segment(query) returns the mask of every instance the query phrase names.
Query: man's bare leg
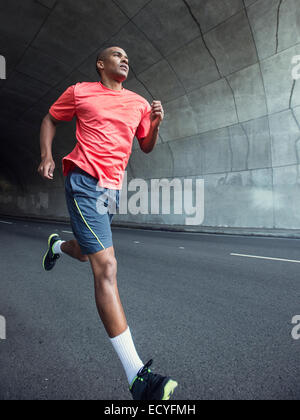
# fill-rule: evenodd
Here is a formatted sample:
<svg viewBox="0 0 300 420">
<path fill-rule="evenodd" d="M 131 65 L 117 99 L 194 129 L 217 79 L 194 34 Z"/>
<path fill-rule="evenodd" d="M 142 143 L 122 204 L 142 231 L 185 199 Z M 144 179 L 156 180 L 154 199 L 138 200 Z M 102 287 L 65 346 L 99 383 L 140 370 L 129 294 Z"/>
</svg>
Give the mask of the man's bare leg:
<svg viewBox="0 0 300 420">
<path fill-rule="evenodd" d="M 113 247 L 95 254 L 89 256 L 83 255 L 80 246 L 76 240 L 72 240 L 61 244 L 61 250 L 67 255 L 82 262 L 90 261 L 94 275 L 96 303 L 100 317 L 109 336 L 111 338 L 118 336 L 124 332 L 128 327 L 124 311 L 121 302 L 117 285 L 117 263 Z"/>
<path fill-rule="evenodd" d="M 99 314 L 105 328 L 109 336 L 111 343 L 119 357 L 125 371 L 129 384 L 131 384 L 139 371 L 144 365 L 137 353 L 126 318 L 119 294 L 117 283 L 117 261 L 115 255 L 114 248 L 112 247 L 88 257 L 90 261 L 94 275 L 95 287 L 95 294 L 96 302 Z"/>
<path fill-rule="evenodd" d="M 66 254 L 73 258 L 78 260 L 81 262 L 88 262 L 89 260 L 88 256 L 82 254 L 82 252 L 77 240 L 70 240 L 72 241 L 64 242 L 61 246 L 61 250 Z"/>
<path fill-rule="evenodd" d="M 98 253 L 91 255 L 88 257 L 90 261 L 94 275 L 96 303 L 100 317 L 109 336 L 111 338 L 118 336 L 123 333 L 128 327 L 124 311 L 120 298 L 117 283 L 117 261 L 115 255 L 114 248 L 112 247 Z"/>
</svg>

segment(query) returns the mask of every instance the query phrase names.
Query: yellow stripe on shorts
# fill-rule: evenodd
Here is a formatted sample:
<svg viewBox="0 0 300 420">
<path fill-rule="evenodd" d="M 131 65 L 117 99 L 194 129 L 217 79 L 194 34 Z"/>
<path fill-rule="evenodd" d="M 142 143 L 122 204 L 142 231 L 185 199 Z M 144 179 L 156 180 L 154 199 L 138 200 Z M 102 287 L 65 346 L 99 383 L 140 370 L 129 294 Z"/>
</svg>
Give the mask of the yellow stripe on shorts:
<svg viewBox="0 0 300 420">
<path fill-rule="evenodd" d="M 104 250 L 105 248 L 104 246 L 96 234 L 90 227 L 84 217 L 76 200 L 77 199 L 74 199 L 76 206 L 84 222 L 88 228 L 90 230 L 97 240 L 102 247 Z"/>
</svg>

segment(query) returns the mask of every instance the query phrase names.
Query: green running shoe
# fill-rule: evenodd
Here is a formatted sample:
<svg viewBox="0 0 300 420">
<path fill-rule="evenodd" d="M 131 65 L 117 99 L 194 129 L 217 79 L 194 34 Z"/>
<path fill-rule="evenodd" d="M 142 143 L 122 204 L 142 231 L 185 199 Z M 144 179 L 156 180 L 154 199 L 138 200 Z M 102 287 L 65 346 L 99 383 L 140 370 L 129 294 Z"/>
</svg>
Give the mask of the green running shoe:
<svg viewBox="0 0 300 420">
<path fill-rule="evenodd" d="M 157 374 L 153 374 L 149 367 L 153 364 L 153 360 L 150 360 L 138 373 L 131 386 L 130 390 L 134 400 L 169 400 L 173 394 L 175 389 L 178 385 L 178 383 L 170 378 L 161 376 Z"/>
<path fill-rule="evenodd" d="M 53 246 L 57 241 L 61 240 L 61 239 L 58 234 L 53 234 L 49 237 L 48 242 L 48 248 L 46 254 L 44 255 L 43 262 L 42 264 L 45 271 L 51 271 L 54 267 L 57 261 L 60 257 L 60 255 L 56 254 L 53 253 Z"/>
</svg>

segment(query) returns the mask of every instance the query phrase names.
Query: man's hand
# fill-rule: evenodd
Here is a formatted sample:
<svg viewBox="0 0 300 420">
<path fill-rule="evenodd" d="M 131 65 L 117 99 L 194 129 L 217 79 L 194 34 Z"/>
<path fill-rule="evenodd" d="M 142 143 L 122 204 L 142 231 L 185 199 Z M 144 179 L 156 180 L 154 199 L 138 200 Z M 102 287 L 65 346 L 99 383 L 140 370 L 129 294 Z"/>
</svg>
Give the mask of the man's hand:
<svg viewBox="0 0 300 420">
<path fill-rule="evenodd" d="M 55 167 L 55 163 L 53 159 L 51 158 L 44 158 L 41 163 L 38 169 L 38 173 L 40 174 L 42 178 L 49 180 L 53 180 Z"/>
<path fill-rule="evenodd" d="M 151 104 L 152 109 L 151 116 L 151 124 L 153 128 L 157 128 L 160 125 L 164 118 L 164 112 L 163 107 L 160 101 L 153 101 L 152 106 Z"/>
<path fill-rule="evenodd" d="M 141 149 L 144 153 L 151 153 L 154 148 L 155 148 L 159 135 L 159 127 L 164 118 L 164 111 L 162 105 L 160 101 L 153 101 L 151 107 L 152 109 L 150 117 L 151 123 L 151 127 L 149 132 L 146 138 L 140 139 L 139 141 Z"/>
</svg>

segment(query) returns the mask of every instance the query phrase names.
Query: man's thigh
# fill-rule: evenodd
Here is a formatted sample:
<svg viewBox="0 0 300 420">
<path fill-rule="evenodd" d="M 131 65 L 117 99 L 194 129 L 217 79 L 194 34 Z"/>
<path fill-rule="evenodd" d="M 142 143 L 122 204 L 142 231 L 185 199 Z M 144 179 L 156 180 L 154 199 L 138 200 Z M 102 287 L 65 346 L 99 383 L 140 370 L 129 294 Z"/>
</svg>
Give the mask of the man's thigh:
<svg viewBox="0 0 300 420">
<path fill-rule="evenodd" d="M 111 219 L 106 204 L 102 199 L 103 191 L 97 188 L 97 180 L 90 176 L 86 176 L 84 172 L 76 171 L 68 175 L 66 182 L 66 198 L 68 209 L 70 214 L 71 224 L 74 235 L 78 242 L 83 255 L 92 255 L 113 247 L 112 233 L 111 228 Z"/>
</svg>

